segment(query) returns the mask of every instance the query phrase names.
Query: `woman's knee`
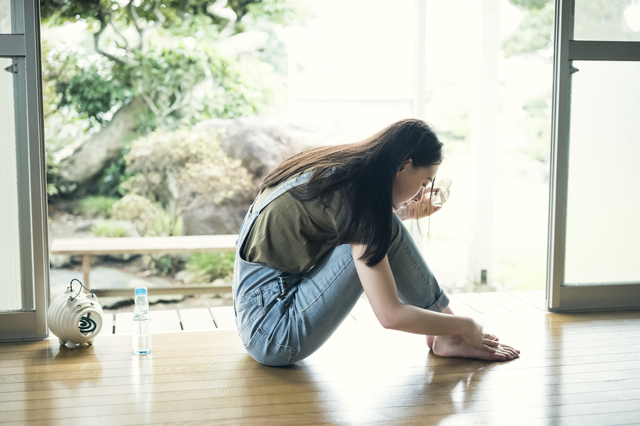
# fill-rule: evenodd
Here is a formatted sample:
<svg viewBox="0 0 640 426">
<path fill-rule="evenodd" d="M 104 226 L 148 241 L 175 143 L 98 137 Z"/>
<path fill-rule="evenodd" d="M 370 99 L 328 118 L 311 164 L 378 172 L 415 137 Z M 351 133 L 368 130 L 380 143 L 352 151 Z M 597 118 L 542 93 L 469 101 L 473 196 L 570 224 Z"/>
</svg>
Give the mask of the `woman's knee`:
<svg viewBox="0 0 640 426">
<path fill-rule="evenodd" d="M 409 231 L 400 219 L 396 214 L 392 214 L 392 242 L 396 240 L 402 233 L 408 233 Z"/>
</svg>

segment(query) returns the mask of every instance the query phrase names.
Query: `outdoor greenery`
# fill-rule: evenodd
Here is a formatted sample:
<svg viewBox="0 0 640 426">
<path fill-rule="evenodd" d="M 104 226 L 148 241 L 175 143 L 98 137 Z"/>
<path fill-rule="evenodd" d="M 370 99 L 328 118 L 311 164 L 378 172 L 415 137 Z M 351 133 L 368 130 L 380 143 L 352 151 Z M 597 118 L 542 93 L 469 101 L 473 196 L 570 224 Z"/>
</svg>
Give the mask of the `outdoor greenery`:
<svg viewBox="0 0 640 426">
<path fill-rule="evenodd" d="M 93 217 L 110 218 L 113 205 L 118 201 L 118 198 L 99 196 L 89 196 L 80 200 L 74 212 L 84 216 Z"/>
<path fill-rule="evenodd" d="M 73 212 L 84 217 L 109 219 L 93 225 L 92 231 L 96 236 L 119 237 L 127 235 L 127 228 L 116 221 L 131 221 L 142 236 L 180 235 L 182 231 L 182 214 L 210 202 L 216 203 L 247 198 L 254 189 L 250 177 L 239 161 L 228 158 L 220 148 L 217 135 L 191 131 L 192 125 L 209 118 L 233 118 L 258 115 L 287 95 L 276 68 L 282 71 L 284 49 L 275 36 L 277 29 L 292 24 L 306 13 L 306 2 L 291 0 L 161 0 L 41 0 L 43 43 L 43 86 L 45 105 L 46 158 L 49 202 L 55 204 L 63 198 L 76 200 Z M 228 277 L 234 261 L 229 255 L 195 256 L 189 267 L 201 280 Z M 178 256 L 144 256 L 154 273 L 166 274 L 185 267 Z M 88 152 L 97 158 L 92 170 L 82 171 Z M 80 34 L 71 39 L 67 34 Z"/>
<path fill-rule="evenodd" d="M 132 193 L 125 196 L 114 204 L 112 210 L 111 214 L 114 219 L 130 221 L 134 223 L 140 235 L 145 236 L 180 235 L 181 222 L 175 220 L 157 204 L 142 196 Z"/>
<path fill-rule="evenodd" d="M 43 28 L 43 79 L 48 189 L 49 201 L 83 217 L 106 219 L 91 228 L 97 236 L 118 237 L 127 235 L 127 228 L 115 221 L 131 221 L 141 236 L 182 235 L 182 216 L 209 203 L 219 206 L 232 202 L 250 202 L 257 188 L 241 162 L 228 157 L 220 146 L 225 134 L 193 130 L 196 123 L 213 118 L 229 119 L 263 114 L 287 96 L 283 82 L 288 66 L 285 46 L 278 38 L 281 29 L 303 19 L 308 12 L 305 0 L 40 0 Z M 522 12 L 523 19 L 517 29 L 502 41 L 504 57 L 552 63 L 554 4 L 553 0 L 508 0 Z M 529 159 L 549 164 L 551 90 L 534 94 L 522 106 L 524 113 L 518 124 L 526 142 L 518 147 Z M 201 253 L 191 256 L 185 265 L 180 256 L 144 257 L 153 271 L 164 275 L 186 267 L 200 283 L 230 276 L 235 255 Z M 599 17 L 598 22 L 576 22 L 576 31 L 602 38 L 624 36 L 629 31 L 620 20 L 630 0 L 595 0 L 586 5 L 586 12 Z M 471 110 L 456 96 L 449 96 L 449 106 L 438 100 L 438 123 L 452 123 L 442 135 L 455 146 L 468 146 Z M 529 273 L 516 270 L 523 262 L 510 264 L 507 260 L 500 281 L 516 281 L 524 287 L 530 282 L 518 277 Z M 100 157 L 90 171 L 82 171 L 87 153 Z"/>
<path fill-rule="evenodd" d="M 119 185 L 131 176 L 123 161 L 132 141 L 157 129 L 172 129 L 193 124 L 207 118 L 231 118 L 260 114 L 284 89 L 270 64 L 250 55 L 241 55 L 260 49 L 260 43 L 242 43 L 244 39 L 226 43 L 237 35 L 258 28 L 262 31 L 292 23 L 301 12 L 304 3 L 291 0 L 236 0 L 223 7 L 225 2 L 201 0 L 184 1 L 68 0 L 41 0 L 43 31 L 84 26 L 85 39 L 79 44 L 67 43 L 45 36 L 43 48 L 43 72 L 47 136 L 47 167 L 50 196 L 78 197 L 87 194 L 122 196 Z M 91 178 L 88 185 L 69 178 L 74 152 L 90 139 L 96 137 L 118 118 L 117 113 L 137 98 L 143 99 L 142 107 L 135 109 L 133 128 L 113 126 L 111 130 L 121 148 L 120 155 L 106 160 Z"/>
<path fill-rule="evenodd" d="M 127 234 L 127 228 L 119 224 L 108 221 L 103 221 L 93 226 L 91 230 L 93 234 L 97 236 L 104 237 L 125 237 Z"/>
<path fill-rule="evenodd" d="M 518 54 L 538 54 L 542 52 L 550 61 L 552 56 L 555 4 L 554 0 L 508 0 L 514 5 L 524 12 L 524 18 L 517 30 L 506 39 L 503 46 L 506 57 Z M 624 21 L 624 11 L 632 2 L 628 0 L 593 0 L 586 2 L 582 2 L 577 6 L 574 29 L 576 39 L 585 39 L 585 35 L 592 40 L 626 40 L 633 32 Z"/>
<path fill-rule="evenodd" d="M 173 229 L 174 225 L 184 212 L 196 209 L 207 203 L 221 204 L 226 200 L 247 200 L 255 194 L 255 188 L 246 169 L 240 165 L 241 161 L 228 158 L 221 149 L 216 135 L 209 132 L 180 129 L 172 132 L 157 131 L 144 138 L 136 140 L 126 158 L 127 169 L 136 174 L 123 185 L 127 191 L 157 202 L 166 210 L 171 218 L 169 229 Z"/>
<path fill-rule="evenodd" d="M 210 283 L 217 279 L 228 279 L 232 276 L 235 258 L 235 253 L 194 253 L 190 258 L 186 265 L 186 269 L 194 274 L 195 281 L 201 283 Z"/>
</svg>

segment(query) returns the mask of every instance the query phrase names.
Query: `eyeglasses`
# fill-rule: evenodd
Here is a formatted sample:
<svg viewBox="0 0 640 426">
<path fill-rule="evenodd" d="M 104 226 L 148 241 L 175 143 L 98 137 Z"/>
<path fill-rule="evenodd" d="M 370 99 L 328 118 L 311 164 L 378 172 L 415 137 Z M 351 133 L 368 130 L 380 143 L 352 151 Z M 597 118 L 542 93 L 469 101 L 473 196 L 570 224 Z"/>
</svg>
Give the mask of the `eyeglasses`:
<svg viewBox="0 0 640 426">
<path fill-rule="evenodd" d="M 422 186 L 416 195 L 411 199 L 417 202 L 421 202 L 426 192 L 430 193 L 427 198 L 433 197 L 434 206 L 441 205 L 445 202 L 449 195 L 449 189 L 453 180 L 446 178 L 436 178 L 430 185 Z"/>
<path fill-rule="evenodd" d="M 433 185 L 434 189 L 433 195 L 431 196 L 432 200 L 432 205 L 435 207 L 441 207 L 448 198 L 450 193 L 450 187 L 452 183 L 452 180 L 447 178 L 439 178 L 435 180 Z"/>
</svg>

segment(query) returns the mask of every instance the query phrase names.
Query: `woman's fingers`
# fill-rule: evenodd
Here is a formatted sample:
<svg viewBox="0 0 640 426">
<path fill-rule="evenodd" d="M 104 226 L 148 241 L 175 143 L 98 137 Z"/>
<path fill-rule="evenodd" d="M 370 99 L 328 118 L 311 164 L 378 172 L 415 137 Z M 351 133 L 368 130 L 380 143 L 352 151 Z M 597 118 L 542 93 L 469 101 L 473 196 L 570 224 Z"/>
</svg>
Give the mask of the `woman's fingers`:
<svg viewBox="0 0 640 426">
<path fill-rule="evenodd" d="M 497 351 L 497 353 L 504 354 L 508 359 L 512 359 L 520 357 L 519 356 L 517 352 L 511 348 L 506 348 L 501 346 Z"/>
<path fill-rule="evenodd" d="M 520 351 L 510 346 L 507 345 L 503 345 L 501 346 L 509 350 L 514 351 L 514 352 L 519 354 L 520 352 Z"/>
</svg>

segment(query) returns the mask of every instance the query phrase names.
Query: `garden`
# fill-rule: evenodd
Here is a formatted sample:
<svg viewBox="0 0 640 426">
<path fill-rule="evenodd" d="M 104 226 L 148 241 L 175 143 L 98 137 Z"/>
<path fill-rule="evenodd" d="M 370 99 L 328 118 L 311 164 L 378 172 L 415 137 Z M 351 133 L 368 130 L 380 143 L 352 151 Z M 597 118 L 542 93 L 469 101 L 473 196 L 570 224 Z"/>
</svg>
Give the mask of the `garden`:
<svg viewBox="0 0 640 426">
<path fill-rule="evenodd" d="M 358 141 L 398 119 L 413 115 L 414 26 L 407 24 L 406 13 L 415 7 L 411 0 L 365 2 L 270 0 L 41 0 L 43 80 L 49 210 L 49 241 L 62 238 L 101 238 L 236 234 L 263 177 L 281 161 L 307 147 Z M 549 171 L 554 2 L 547 0 L 502 0 L 496 3 L 500 21 L 493 47 L 497 53 L 496 97 L 495 172 L 492 221 L 494 258 L 489 289 L 543 289 L 545 277 Z M 453 179 L 452 196 L 446 208 L 421 229 L 433 229 L 425 242 L 425 257 L 449 291 L 473 291 L 479 288 L 469 277 L 470 232 L 465 225 L 475 215 L 476 175 L 472 174 L 478 141 L 474 121 L 483 108 L 474 97 L 482 83 L 476 80 L 480 7 L 477 2 L 462 0 L 451 2 L 427 1 L 427 116 L 445 142 L 446 156 L 440 174 Z M 92 260 L 92 283 L 98 288 L 230 283 L 234 254 L 196 253 L 189 255 L 132 255 L 102 256 Z M 78 256 L 51 256 L 52 298 L 82 272 Z M 606 17 L 628 16 L 629 0 L 592 1 L 593 12 Z M 637 31 L 621 21 L 620 31 Z M 584 25 L 581 32 L 597 31 Z M 228 297 L 217 302 L 228 305 Z"/>
<path fill-rule="evenodd" d="M 261 117 L 278 108 L 286 83 L 276 69 L 283 56 L 282 46 L 272 40 L 276 31 L 304 17 L 303 3 L 288 1 L 102 1 L 42 0 L 43 80 L 45 118 L 50 241 L 59 238 L 111 238 L 236 233 L 264 174 L 284 158 L 313 143 L 313 132 Z M 112 268 L 141 278 L 152 276 L 174 283 L 208 283 L 231 278 L 234 253 L 195 253 L 191 255 L 100 256 L 92 261 L 95 275 Z M 78 256 L 52 255 L 51 288 L 63 288 L 79 267 Z M 247 134 L 267 135 L 257 151 Z M 110 274 L 104 280 L 121 283 L 128 278 Z M 106 284 L 98 277 L 96 285 Z M 270 150 L 266 158 L 259 153 Z"/>
</svg>

